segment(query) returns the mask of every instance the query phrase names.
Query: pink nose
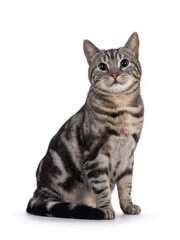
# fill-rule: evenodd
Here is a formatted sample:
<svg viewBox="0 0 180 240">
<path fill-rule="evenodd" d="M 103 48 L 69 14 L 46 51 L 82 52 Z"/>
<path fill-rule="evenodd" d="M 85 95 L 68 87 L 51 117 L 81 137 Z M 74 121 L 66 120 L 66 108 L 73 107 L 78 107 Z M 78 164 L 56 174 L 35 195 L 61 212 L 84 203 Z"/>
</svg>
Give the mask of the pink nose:
<svg viewBox="0 0 180 240">
<path fill-rule="evenodd" d="M 119 74 L 115 73 L 111 74 L 116 81 L 116 77 L 117 78 Z"/>
</svg>

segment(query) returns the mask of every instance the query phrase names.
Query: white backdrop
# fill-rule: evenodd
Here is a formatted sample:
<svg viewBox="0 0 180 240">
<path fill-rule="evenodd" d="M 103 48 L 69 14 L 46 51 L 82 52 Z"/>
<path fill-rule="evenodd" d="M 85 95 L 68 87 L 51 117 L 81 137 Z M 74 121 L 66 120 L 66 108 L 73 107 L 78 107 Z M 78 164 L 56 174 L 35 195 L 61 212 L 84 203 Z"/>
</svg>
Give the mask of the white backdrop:
<svg viewBox="0 0 180 240">
<path fill-rule="evenodd" d="M 179 239 L 179 216 L 180 212 L 179 173 L 180 164 L 179 149 L 180 116 L 179 111 L 180 95 L 179 91 L 180 87 L 179 68 L 180 44 L 179 24 L 180 20 L 178 1 L 154 0 L 149 1 L 137 0 L 124 1 L 120 0 L 83 0 L 50 1 L 46 0 L 16 1 L 0 0 L 0 105 L 1 116 L 0 133 L 1 159 L 0 184 L 1 198 L 1 231 L 2 239 L 95 239 L 151 239 Z M 45 153 L 50 139 L 58 130 L 62 124 L 84 104 L 89 85 L 87 75 L 88 66 L 84 57 L 82 47 L 83 40 L 87 38 L 100 48 L 116 48 L 124 45 L 130 34 L 135 31 L 139 32 L 140 42 L 140 59 L 143 71 L 142 82 L 142 94 L 145 104 L 145 122 L 140 141 L 135 156 L 135 162 L 133 182 L 133 201 L 142 207 L 142 214 L 138 216 L 124 216 L 119 208 L 116 190 L 113 194 L 113 205 L 117 215 L 115 220 L 109 221 L 86 221 L 45 218 L 31 216 L 25 213 L 26 205 L 36 187 L 35 174 L 38 163 Z"/>
</svg>

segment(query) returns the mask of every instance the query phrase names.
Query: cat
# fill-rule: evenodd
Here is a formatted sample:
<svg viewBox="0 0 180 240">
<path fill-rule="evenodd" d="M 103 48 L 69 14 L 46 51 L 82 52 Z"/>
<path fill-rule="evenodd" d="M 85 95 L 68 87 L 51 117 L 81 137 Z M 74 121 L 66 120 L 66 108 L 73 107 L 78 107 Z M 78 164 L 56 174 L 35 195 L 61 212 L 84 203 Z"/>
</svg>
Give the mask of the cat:
<svg viewBox="0 0 180 240">
<path fill-rule="evenodd" d="M 37 188 L 29 202 L 27 208 L 27 212 L 35 215 L 67 218 L 84 219 L 114 219 L 115 215 L 111 201 L 111 193 L 116 183 L 119 197 L 120 206 L 123 212 L 127 214 L 138 214 L 142 211 L 139 206 L 132 203 L 131 194 L 134 157 L 134 152 L 140 137 L 144 115 L 144 105 L 140 93 L 140 89 L 141 67 L 138 59 L 139 51 L 139 39 L 138 34 L 134 32 L 123 47 L 117 49 L 103 50 L 99 50 L 93 43 L 88 40 L 84 40 L 83 48 L 89 67 L 89 79 L 91 84 L 86 101 L 82 108 L 65 123 L 51 140 L 46 154 L 39 164 L 36 174 L 37 180 Z"/>
</svg>

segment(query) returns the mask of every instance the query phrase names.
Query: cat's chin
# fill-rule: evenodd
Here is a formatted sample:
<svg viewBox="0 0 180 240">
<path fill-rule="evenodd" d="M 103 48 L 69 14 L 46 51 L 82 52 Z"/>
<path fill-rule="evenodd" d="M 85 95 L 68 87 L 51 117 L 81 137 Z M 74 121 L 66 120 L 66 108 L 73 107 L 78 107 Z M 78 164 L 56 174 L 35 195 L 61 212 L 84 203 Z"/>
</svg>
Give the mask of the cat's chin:
<svg viewBox="0 0 180 240">
<path fill-rule="evenodd" d="M 114 83 L 109 87 L 109 91 L 111 92 L 120 93 L 124 90 L 124 85 L 120 83 L 116 82 Z"/>
<path fill-rule="evenodd" d="M 111 86 L 105 87 L 105 90 L 111 94 L 111 93 L 114 94 L 114 93 L 119 94 L 123 92 L 127 89 L 128 85 L 129 84 L 123 84 L 116 82 L 118 83 L 113 83 Z"/>
<path fill-rule="evenodd" d="M 103 89 L 110 94 L 120 94 L 127 90 L 132 84 L 133 82 L 131 78 L 127 78 L 125 79 L 121 79 L 121 82 L 119 79 L 116 81 L 106 84 L 103 83 L 101 86 L 102 90 Z"/>
</svg>

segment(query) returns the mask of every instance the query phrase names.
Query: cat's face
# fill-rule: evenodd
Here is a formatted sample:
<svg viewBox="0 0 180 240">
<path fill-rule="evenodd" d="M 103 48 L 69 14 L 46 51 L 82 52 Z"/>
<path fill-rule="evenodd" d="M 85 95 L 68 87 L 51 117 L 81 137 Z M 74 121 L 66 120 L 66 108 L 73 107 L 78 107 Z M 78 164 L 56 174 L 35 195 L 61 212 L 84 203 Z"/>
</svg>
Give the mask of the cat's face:
<svg viewBox="0 0 180 240">
<path fill-rule="evenodd" d="M 115 93 L 121 93 L 129 91 L 134 85 L 139 83 L 141 75 L 141 69 L 138 57 L 139 41 L 137 33 L 133 33 L 124 47 L 117 49 L 104 50 L 100 50 L 93 45 L 90 41 L 86 40 L 84 42 L 84 50 L 87 60 L 89 64 L 89 77 L 92 87 L 97 90 L 108 94 Z"/>
</svg>

